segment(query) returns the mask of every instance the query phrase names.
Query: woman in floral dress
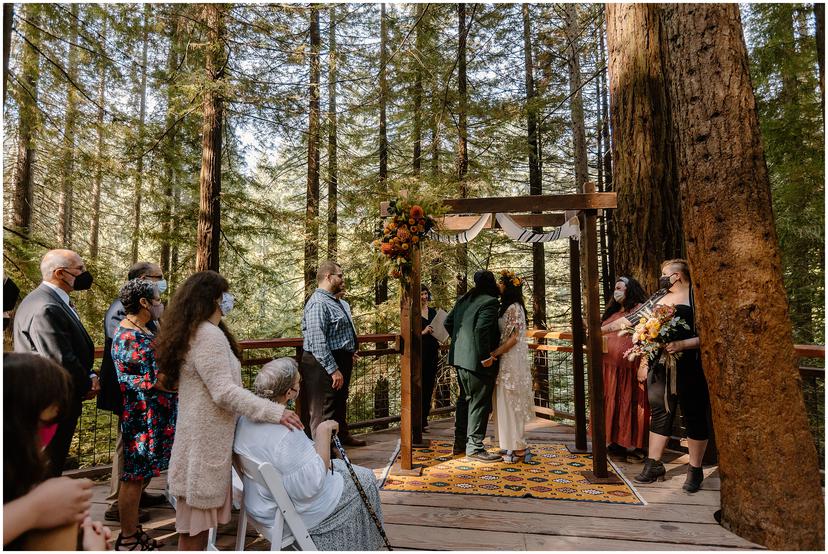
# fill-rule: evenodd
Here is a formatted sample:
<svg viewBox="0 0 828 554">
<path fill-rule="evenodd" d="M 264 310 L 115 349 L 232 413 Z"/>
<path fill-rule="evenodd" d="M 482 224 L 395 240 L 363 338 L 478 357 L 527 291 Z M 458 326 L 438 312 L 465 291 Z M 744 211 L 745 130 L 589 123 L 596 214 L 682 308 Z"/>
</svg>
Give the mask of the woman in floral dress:
<svg viewBox="0 0 828 554">
<path fill-rule="evenodd" d="M 155 360 L 154 335 L 145 327 L 150 319 L 158 320 L 163 310 L 156 285 L 150 281 L 135 279 L 126 283 L 119 293 L 126 315 L 113 337 L 112 354 L 123 399 L 123 412 L 119 415 L 124 448 L 124 464 L 118 502 L 120 515 L 121 531 L 114 549 L 141 550 L 155 549 L 159 545 L 146 534 L 138 523 L 138 510 L 144 479 L 157 476 L 168 467 L 175 431 L 177 408 L 177 394 L 166 389 L 159 378 Z"/>
<path fill-rule="evenodd" d="M 513 463 L 522 457 L 527 462 L 531 456 L 525 437 L 525 425 L 534 418 L 534 405 L 532 385 L 532 377 L 529 363 L 526 330 L 527 319 L 522 290 L 522 281 L 512 271 L 502 271 L 497 284 L 501 293 L 501 305 L 499 313 L 500 345 L 491 355 L 500 361 L 493 402 L 496 437 L 502 451 L 504 462 Z"/>
</svg>

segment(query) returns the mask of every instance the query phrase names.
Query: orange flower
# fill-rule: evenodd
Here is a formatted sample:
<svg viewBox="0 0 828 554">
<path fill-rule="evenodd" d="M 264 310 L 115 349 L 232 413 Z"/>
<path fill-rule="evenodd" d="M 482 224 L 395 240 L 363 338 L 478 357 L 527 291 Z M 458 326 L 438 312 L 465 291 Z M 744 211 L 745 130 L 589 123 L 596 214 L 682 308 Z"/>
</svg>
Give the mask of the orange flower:
<svg viewBox="0 0 828 554">
<path fill-rule="evenodd" d="M 414 225 L 415 224 L 415 220 L 414 218 L 410 218 L 409 220 L 408 218 L 408 222 L 410 225 Z"/>
<path fill-rule="evenodd" d="M 397 236 L 400 240 L 404 241 L 408 239 L 411 235 L 409 231 L 407 229 L 401 228 L 397 231 Z"/>
<path fill-rule="evenodd" d="M 392 244 L 388 243 L 383 243 L 381 247 L 381 250 L 384 255 L 390 255 L 392 252 L 393 248 Z"/>
<path fill-rule="evenodd" d="M 419 237 L 415 235 L 415 236 L 411 237 L 413 238 L 411 239 L 414 244 L 418 243 L 420 239 Z"/>
<path fill-rule="evenodd" d="M 413 218 L 419 219 L 424 217 L 424 211 L 422 207 L 418 205 L 413 205 L 410 211 L 410 216 Z"/>
<path fill-rule="evenodd" d="M 402 246 L 403 250 L 407 250 L 409 248 L 409 244 L 407 243 L 403 243 Z"/>
</svg>

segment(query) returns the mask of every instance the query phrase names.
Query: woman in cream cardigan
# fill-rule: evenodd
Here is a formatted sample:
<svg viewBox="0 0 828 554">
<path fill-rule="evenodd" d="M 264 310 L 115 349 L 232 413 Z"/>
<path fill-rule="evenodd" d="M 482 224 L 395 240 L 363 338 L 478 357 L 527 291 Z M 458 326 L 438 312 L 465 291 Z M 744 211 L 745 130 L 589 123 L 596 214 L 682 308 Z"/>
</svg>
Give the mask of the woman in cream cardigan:
<svg viewBox="0 0 828 554">
<path fill-rule="evenodd" d="M 230 521 L 232 451 L 237 417 L 243 415 L 254 421 L 277 423 L 298 429 L 303 427 L 297 415 L 283 406 L 261 398 L 242 387 L 238 345 L 221 319 L 234 307 L 227 280 L 214 271 L 202 271 L 193 275 L 180 286 L 168 305 L 155 353 L 160 377 L 168 388 L 177 386 L 179 393 L 179 411 L 175 438 L 172 449 L 168 478 L 170 493 L 177 497 L 176 529 L 179 533 L 179 550 L 202 550 L 206 547 L 208 530 Z"/>
</svg>

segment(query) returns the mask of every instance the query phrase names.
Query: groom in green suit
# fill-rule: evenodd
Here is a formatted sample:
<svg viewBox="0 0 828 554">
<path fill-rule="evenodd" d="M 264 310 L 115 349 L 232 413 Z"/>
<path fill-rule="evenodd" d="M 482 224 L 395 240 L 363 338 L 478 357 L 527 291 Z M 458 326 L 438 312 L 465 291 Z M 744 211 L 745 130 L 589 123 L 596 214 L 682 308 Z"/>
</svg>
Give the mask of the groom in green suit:
<svg viewBox="0 0 828 554">
<path fill-rule="evenodd" d="M 499 346 L 498 312 L 499 308 L 499 292 L 495 277 L 491 271 L 477 271 L 474 276 L 475 286 L 458 301 L 446 319 L 445 326 L 452 338 L 447 362 L 456 368 L 460 391 L 456 406 L 456 422 L 454 444 L 454 455 L 465 453 L 468 457 L 479 461 L 490 462 L 501 462 L 501 457 L 485 450 L 483 444 L 489 417 L 492 411 L 492 399 L 499 363 L 489 354 Z"/>
</svg>

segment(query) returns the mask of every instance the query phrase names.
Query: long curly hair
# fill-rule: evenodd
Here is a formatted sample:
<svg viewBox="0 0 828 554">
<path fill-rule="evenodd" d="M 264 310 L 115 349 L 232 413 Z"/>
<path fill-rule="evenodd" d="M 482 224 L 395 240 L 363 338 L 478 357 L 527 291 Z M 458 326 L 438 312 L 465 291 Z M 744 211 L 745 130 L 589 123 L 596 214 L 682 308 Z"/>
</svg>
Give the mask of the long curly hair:
<svg viewBox="0 0 828 554">
<path fill-rule="evenodd" d="M 632 277 L 628 276 L 619 276 L 614 283 L 625 279 L 626 288 L 625 297 L 622 303 L 618 303 L 613 296 L 607 303 L 606 308 L 601 319 L 602 322 L 607 320 L 610 316 L 620 311 L 622 308 L 628 312 L 637 305 L 646 301 L 648 296 L 638 281 Z"/>
<path fill-rule="evenodd" d="M 164 375 L 168 388 L 177 386 L 181 368 L 189 351 L 191 340 L 200 324 L 208 319 L 214 314 L 223 293 L 229 291 L 228 281 L 216 271 L 208 270 L 196 273 L 188 278 L 177 290 L 171 299 L 165 311 L 165 321 L 158 334 L 155 349 L 156 361 L 159 369 Z M 241 358 L 241 352 L 235 339 L 222 320 L 218 326 L 227 338 L 236 357 Z"/>
<path fill-rule="evenodd" d="M 517 303 L 521 306 L 527 325 L 528 323 L 528 317 L 523 294 L 523 281 L 512 272 L 508 271 L 502 271 L 497 281 L 505 286 L 504 290 L 500 295 L 500 305 L 498 317 L 502 317 L 510 305 Z"/>
<path fill-rule="evenodd" d="M 38 438 L 38 431 L 42 412 L 53 405 L 58 405 L 58 418 L 68 413 L 72 394 L 72 384 L 70 375 L 65 369 L 50 359 L 32 353 L 3 353 L 3 404 L 4 462 L 3 499 L 4 504 L 24 495 L 47 477 L 48 462 Z"/>
</svg>

